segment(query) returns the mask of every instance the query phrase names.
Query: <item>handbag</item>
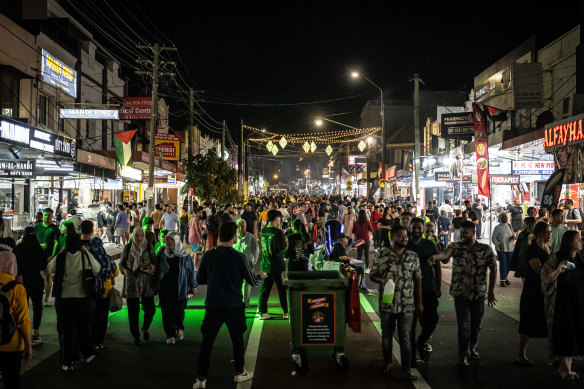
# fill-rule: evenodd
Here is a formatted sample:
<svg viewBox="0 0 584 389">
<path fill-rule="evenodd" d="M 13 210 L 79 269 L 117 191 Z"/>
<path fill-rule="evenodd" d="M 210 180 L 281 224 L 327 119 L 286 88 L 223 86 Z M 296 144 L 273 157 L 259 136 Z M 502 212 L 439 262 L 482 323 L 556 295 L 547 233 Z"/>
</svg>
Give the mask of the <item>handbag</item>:
<svg viewBox="0 0 584 389">
<path fill-rule="evenodd" d="M 114 287 L 112 287 L 109 298 L 110 302 L 109 311 L 113 313 L 118 311 L 122 309 L 123 307 L 123 300 L 122 295 L 120 291 Z"/>
<path fill-rule="evenodd" d="M 85 263 L 86 253 L 82 250 L 82 285 L 88 297 L 95 298 L 100 298 L 104 292 L 104 288 L 102 280 L 99 278 L 93 269 L 90 261 L 87 257 L 87 261 L 89 265 L 89 269 L 85 267 Z"/>
</svg>

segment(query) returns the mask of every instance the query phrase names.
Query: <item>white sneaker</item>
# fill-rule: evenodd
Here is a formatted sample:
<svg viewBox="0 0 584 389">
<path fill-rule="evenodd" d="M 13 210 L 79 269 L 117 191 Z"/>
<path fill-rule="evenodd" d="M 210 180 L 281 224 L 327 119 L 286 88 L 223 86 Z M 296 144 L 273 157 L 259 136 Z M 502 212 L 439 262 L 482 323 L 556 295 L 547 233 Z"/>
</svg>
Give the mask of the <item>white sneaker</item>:
<svg viewBox="0 0 584 389">
<path fill-rule="evenodd" d="M 166 344 L 175 344 L 175 339 L 174 337 L 170 337 L 166 339 Z"/>
<path fill-rule="evenodd" d="M 206 388 L 206 378 L 205 380 L 201 380 L 197 379 L 193 385 L 193 389 L 202 388 Z"/>
<path fill-rule="evenodd" d="M 260 320 L 265 320 L 270 318 L 270 315 L 267 313 L 263 313 L 262 315 L 261 313 Z"/>
<path fill-rule="evenodd" d="M 247 381 L 253 379 L 253 372 L 249 372 L 244 369 L 243 372 L 234 376 L 234 382 L 242 382 Z"/>
<path fill-rule="evenodd" d="M 289 319 L 289 314 L 288 313 L 284 313 L 283 315 L 283 319 L 287 319 L 285 320 Z"/>
<path fill-rule="evenodd" d="M 177 335 L 176 340 L 178 341 L 182 341 L 184 338 L 184 331 L 182 329 L 178 329 L 180 330 L 177 330 Z"/>
</svg>

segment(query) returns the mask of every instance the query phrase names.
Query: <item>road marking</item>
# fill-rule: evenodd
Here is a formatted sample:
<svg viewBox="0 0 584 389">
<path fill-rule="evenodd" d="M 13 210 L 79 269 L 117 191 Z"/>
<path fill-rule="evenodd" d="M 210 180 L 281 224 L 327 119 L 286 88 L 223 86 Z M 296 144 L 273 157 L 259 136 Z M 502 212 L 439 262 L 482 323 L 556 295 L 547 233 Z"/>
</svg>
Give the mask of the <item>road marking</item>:
<svg viewBox="0 0 584 389">
<path fill-rule="evenodd" d="M 245 353 L 245 365 L 246 370 L 251 371 L 255 371 L 255 369 L 258 353 L 259 346 L 264 320 L 260 320 L 259 307 L 256 312 L 248 342 Z M 247 381 L 238 383 L 236 386 L 237 389 L 249 389 L 252 387 L 253 379 Z"/>
<path fill-rule="evenodd" d="M 382 334 L 380 317 L 375 311 L 369 302 L 361 292 L 360 294 L 360 302 L 363 309 L 369 318 L 380 335 Z M 425 379 L 416 368 L 411 368 L 414 375 L 418 376 L 418 380 L 412 382 L 414 388 L 419 389 L 429 389 L 431 388 Z M 399 345 L 395 338 L 393 338 L 393 345 L 392 350 L 395 357 L 397 361 L 401 361 L 401 354 Z"/>
</svg>

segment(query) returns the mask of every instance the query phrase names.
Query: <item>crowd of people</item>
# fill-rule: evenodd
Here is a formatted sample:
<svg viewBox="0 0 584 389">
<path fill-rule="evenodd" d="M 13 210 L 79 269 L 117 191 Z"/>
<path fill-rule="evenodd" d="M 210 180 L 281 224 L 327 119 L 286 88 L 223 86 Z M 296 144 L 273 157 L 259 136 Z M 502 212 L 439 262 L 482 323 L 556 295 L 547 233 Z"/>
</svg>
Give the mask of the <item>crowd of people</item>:
<svg viewBox="0 0 584 389">
<path fill-rule="evenodd" d="M 440 320 L 437 311 L 441 290 L 441 264 L 453 261 L 450 293 L 454 298 L 458 329 L 459 367 L 481 358 L 477 350 L 485 302 L 494 307 L 498 267 L 500 288 L 510 286 L 509 273 L 524 280 L 521 297 L 517 364 L 528 366 L 535 364 L 526 356 L 529 338 L 549 338 L 550 346 L 549 364 L 558 363 L 558 374 L 568 381 L 579 377 L 571 369 L 572 358 L 584 354 L 584 264 L 580 232 L 584 215 L 566 198 L 551 215 L 543 208 L 523 208 L 517 202 L 487 209 L 482 200 L 468 201 L 458 210 L 447 201 L 440 205 L 431 200 L 425 208 L 401 199 L 372 202 L 362 198 L 267 196 L 241 204 L 218 204 L 213 201 L 185 203 L 179 212 L 175 205 L 157 204 L 150 214 L 143 203 L 100 204 L 96 222 L 83 219 L 73 210 L 55 220 L 52 208 L 38 214 L 17 244 L 9 238 L 0 238 L 0 286 L 10 286 L 8 293 L 17 330 L 8 344 L 0 345 L 0 363 L 5 387 L 17 387 L 21 359 L 30 359 L 33 345 L 43 343 L 40 334 L 43 306 L 55 303 L 62 369 L 71 372 L 75 361 L 90 363 L 104 346 L 111 294 L 118 274 L 123 276 L 122 296 L 126 299 L 130 335 L 135 346 L 151 339 L 149 329 L 156 311 L 155 295 L 158 299 L 167 344 L 174 344 L 184 339 L 184 313 L 188 299 L 195 294 L 199 285 L 207 285 L 206 311 L 201 330 L 203 335 L 195 387 L 205 387 L 212 345 L 222 323 L 227 324 L 234 345 L 235 381 L 242 382 L 254 376 L 243 368 L 243 334 L 245 330 L 245 310 L 250 307 L 251 288 L 260 286 L 258 308 L 261 320 L 270 319 L 267 302 L 275 283 L 285 320 L 289 317 L 285 288 L 282 282 L 282 272 L 310 270 L 315 249 L 325 247 L 328 260 L 348 263 L 358 271 L 361 286 L 367 293 L 379 293 L 384 364 L 380 370 L 388 373 L 392 358 L 392 337 L 397 327 L 404 380 L 416 380 L 410 369 L 421 361 L 428 361 L 432 353 L 431 337 Z M 98 293 L 88 290 L 86 279 L 87 268 L 92 269 L 101 285 Z M 104 249 L 105 240 L 123 249 L 118 263 L 112 260 Z M 486 233 L 488 217 L 497 218 L 498 223 L 490 235 L 491 241 L 479 241 Z M 371 282 L 380 284 L 377 292 L 366 288 L 367 273 Z M 385 296 L 389 279 L 394 288 L 389 299 Z M 29 299 L 32 306 L 32 324 L 28 312 Z M 252 271 L 260 260 L 259 275 Z M 145 314 L 140 325 L 140 306 Z M 422 330 L 416 338 L 418 322 Z"/>
</svg>

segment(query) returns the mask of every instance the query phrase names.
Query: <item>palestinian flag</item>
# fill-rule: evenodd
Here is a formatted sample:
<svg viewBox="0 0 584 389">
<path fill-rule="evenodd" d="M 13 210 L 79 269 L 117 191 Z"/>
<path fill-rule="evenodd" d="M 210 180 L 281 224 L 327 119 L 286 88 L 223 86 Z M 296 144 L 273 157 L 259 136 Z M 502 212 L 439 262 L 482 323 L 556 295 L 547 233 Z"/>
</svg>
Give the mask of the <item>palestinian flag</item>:
<svg viewBox="0 0 584 389">
<path fill-rule="evenodd" d="M 507 118 L 507 111 L 486 105 L 485 106 L 484 104 L 485 112 L 489 118 L 493 121 L 505 121 Z"/>
<path fill-rule="evenodd" d="M 116 133 L 114 135 L 114 144 L 117 157 L 120 163 L 121 167 L 127 166 L 131 160 L 132 154 L 131 141 L 133 137 L 137 130 L 133 130 Z"/>
</svg>

